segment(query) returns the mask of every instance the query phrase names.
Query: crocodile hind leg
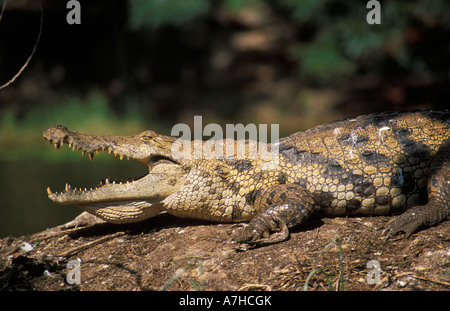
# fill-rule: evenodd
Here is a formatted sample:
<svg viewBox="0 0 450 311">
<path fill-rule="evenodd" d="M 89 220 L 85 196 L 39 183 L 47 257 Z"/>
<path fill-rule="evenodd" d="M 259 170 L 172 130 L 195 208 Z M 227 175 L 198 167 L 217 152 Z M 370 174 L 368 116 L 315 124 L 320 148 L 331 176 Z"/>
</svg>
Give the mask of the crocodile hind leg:
<svg viewBox="0 0 450 311">
<path fill-rule="evenodd" d="M 427 189 L 428 193 L 428 202 L 426 205 L 416 206 L 407 210 L 406 212 L 392 219 L 386 226 L 382 233 L 387 238 L 404 231 L 406 239 L 420 227 L 424 225 L 429 226 L 435 225 L 449 218 L 450 214 L 450 140 L 447 140 L 437 153 L 430 167 L 430 176 Z"/>
<path fill-rule="evenodd" d="M 297 185 L 287 185 L 283 184 L 264 191 L 259 191 L 256 196 L 255 205 L 260 207 L 260 212 L 251 220 L 249 224 L 238 232 L 235 240 L 242 243 L 261 244 L 269 244 L 281 242 L 289 237 L 289 228 L 305 221 L 310 215 L 314 207 L 314 202 L 310 193 L 303 188 Z"/>
</svg>

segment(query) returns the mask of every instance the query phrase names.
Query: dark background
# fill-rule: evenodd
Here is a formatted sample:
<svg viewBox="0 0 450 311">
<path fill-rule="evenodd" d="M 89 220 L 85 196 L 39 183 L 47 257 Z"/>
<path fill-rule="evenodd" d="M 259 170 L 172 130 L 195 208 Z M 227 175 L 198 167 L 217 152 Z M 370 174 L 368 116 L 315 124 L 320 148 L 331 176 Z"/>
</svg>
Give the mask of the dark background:
<svg viewBox="0 0 450 311">
<path fill-rule="evenodd" d="M 29 214 L 17 210 L 28 202 L 43 199 L 42 206 L 51 205 L 45 194 L 46 182 L 40 177 L 58 174 L 70 180 L 66 168 L 55 170 L 54 161 L 79 161 L 81 156 L 67 152 L 54 152 L 42 140 L 42 131 L 56 124 L 64 124 L 75 130 L 99 135 L 114 134 L 134 134 L 149 128 L 168 135 L 173 125 L 180 122 L 192 125 L 194 115 L 201 115 L 204 123 L 254 123 L 279 124 L 282 136 L 337 119 L 386 110 L 433 109 L 448 109 L 450 96 L 450 3 L 444 0 L 422 1 L 381 1 L 381 25 L 368 25 L 366 1 L 276 0 L 116 0 L 81 0 L 81 25 L 69 25 L 65 19 L 69 11 L 64 0 L 45 0 L 41 39 L 29 64 L 13 84 L 0 91 L 0 162 L 2 166 L 2 196 L 11 198 L 1 209 L 11 209 L 11 218 Z M 0 23 L 0 84 L 5 84 L 18 72 L 30 55 L 39 33 L 41 18 L 41 3 L 36 0 L 7 1 Z M 25 196 L 33 192 L 39 193 L 39 199 Z M 14 195 L 27 198 L 21 205 Z M 43 212 L 34 206 L 33 212 L 35 216 Z M 28 165 L 36 170 L 31 177 Z M 57 190 L 65 185 L 58 180 Z M 8 229 L 1 234 L 16 233 Z M 96 175 L 96 182 L 105 177 Z"/>
<path fill-rule="evenodd" d="M 42 38 L 28 67 L 14 84 L 0 92 L 0 112 L 11 112 L 19 123 L 29 111 L 66 105 L 61 95 L 82 97 L 94 91 L 103 95 L 110 110 L 119 117 L 128 110 L 127 104 L 133 97 L 133 108 L 138 110 L 144 123 L 157 119 L 170 128 L 176 122 L 187 122 L 196 114 L 235 123 L 239 121 L 257 122 L 268 121 L 277 123 L 288 120 L 288 133 L 311 126 L 310 117 L 305 127 L 302 116 L 313 115 L 320 120 L 378 111 L 417 108 L 447 108 L 449 103 L 450 51 L 450 4 L 446 1 L 381 1 L 381 25 L 368 25 L 366 21 L 367 10 L 365 1 L 337 1 L 189 0 L 81 1 L 81 25 L 67 25 L 67 1 L 46 0 Z M 5 83 L 17 72 L 31 52 L 38 33 L 41 13 L 39 1 L 9 1 L 0 24 L 0 83 Z M 263 120 L 264 110 L 268 110 L 268 120 Z M 313 110 L 321 111 L 316 117 Z"/>
</svg>

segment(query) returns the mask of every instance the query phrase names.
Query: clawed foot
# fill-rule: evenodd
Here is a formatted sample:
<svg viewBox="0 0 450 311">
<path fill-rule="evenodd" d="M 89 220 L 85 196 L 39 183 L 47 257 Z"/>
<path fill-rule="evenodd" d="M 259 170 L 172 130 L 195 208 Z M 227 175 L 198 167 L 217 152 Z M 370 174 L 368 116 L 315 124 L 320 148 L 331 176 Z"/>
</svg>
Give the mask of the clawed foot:
<svg viewBox="0 0 450 311">
<path fill-rule="evenodd" d="M 408 238 L 413 233 L 424 223 L 423 220 L 412 212 L 408 213 L 397 216 L 390 220 L 384 227 L 380 235 L 388 239 L 396 235 L 401 232 L 405 233 L 404 234 L 404 238 Z"/>
<path fill-rule="evenodd" d="M 106 222 L 97 217 L 87 212 L 83 212 L 74 219 L 64 224 L 59 226 L 61 228 L 65 230 L 75 228 L 85 227 L 90 226 L 101 223 L 105 223 Z"/>
<path fill-rule="evenodd" d="M 285 222 L 280 219 L 276 217 L 272 217 L 259 221 L 251 222 L 247 225 L 239 230 L 233 240 L 239 243 L 247 244 L 252 245 L 261 245 L 272 244 L 280 242 L 288 239 L 289 235 L 289 231 L 288 227 Z"/>
</svg>

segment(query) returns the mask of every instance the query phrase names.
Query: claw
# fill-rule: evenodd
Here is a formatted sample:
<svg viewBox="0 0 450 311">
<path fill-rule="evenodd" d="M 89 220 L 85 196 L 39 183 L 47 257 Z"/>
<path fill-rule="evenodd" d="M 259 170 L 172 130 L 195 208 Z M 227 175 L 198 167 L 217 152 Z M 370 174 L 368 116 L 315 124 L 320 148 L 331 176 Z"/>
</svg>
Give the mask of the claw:
<svg viewBox="0 0 450 311">
<path fill-rule="evenodd" d="M 382 229 L 381 235 L 388 239 L 396 235 L 401 232 L 404 232 L 404 237 L 405 239 L 412 235 L 420 226 L 425 222 L 414 214 L 412 209 L 407 212 L 401 215 L 397 216 L 392 219 L 385 225 L 383 231 Z"/>
<path fill-rule="evenodd" d="M 263 245 L 272 244 L 276 243 L 281 242 L 289 238 L 289 230 L 287 224 L 282 220 L 277 217 L 273 217 L 269 223 L 263 228 L 257 228 L 251 223 L 239 231 L 235 239 L 238 243 L 245 243 L 255 245 Z"/>
</svg>

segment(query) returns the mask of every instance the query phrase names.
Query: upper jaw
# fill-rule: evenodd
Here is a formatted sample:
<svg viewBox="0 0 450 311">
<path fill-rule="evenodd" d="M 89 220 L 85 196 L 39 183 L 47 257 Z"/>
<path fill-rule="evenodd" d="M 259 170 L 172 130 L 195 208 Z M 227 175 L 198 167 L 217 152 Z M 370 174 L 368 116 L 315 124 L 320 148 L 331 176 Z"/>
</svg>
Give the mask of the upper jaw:
<svg viewBox="0 0 450 311">
<path fill-rule="evenodd" d="M 44 131 L 43 136 L 49 143 L 54 145 L 55 149 L 59 149 L 63 144 L 67 144 L 74 150 L 81 151 L 83 156 L 87 154 L 89 159 L 92 161 L 95 153 L 106 151 L 111 154 L 112 152 L 115 158 L 118 157 L 122 160 L 124 158 L 129 158 L 141 162 L 150 168 L 155 161 L 151 161 L 156 157 L 163 157 L 175 162 L 171 155 L 171 147 L 176 138 L 158 134 L 153 131 L 146 131 L 134 136 L 102 136 L 88 135 L 69 130 L 66 126 L 58 125 Z"/>
</svg>

